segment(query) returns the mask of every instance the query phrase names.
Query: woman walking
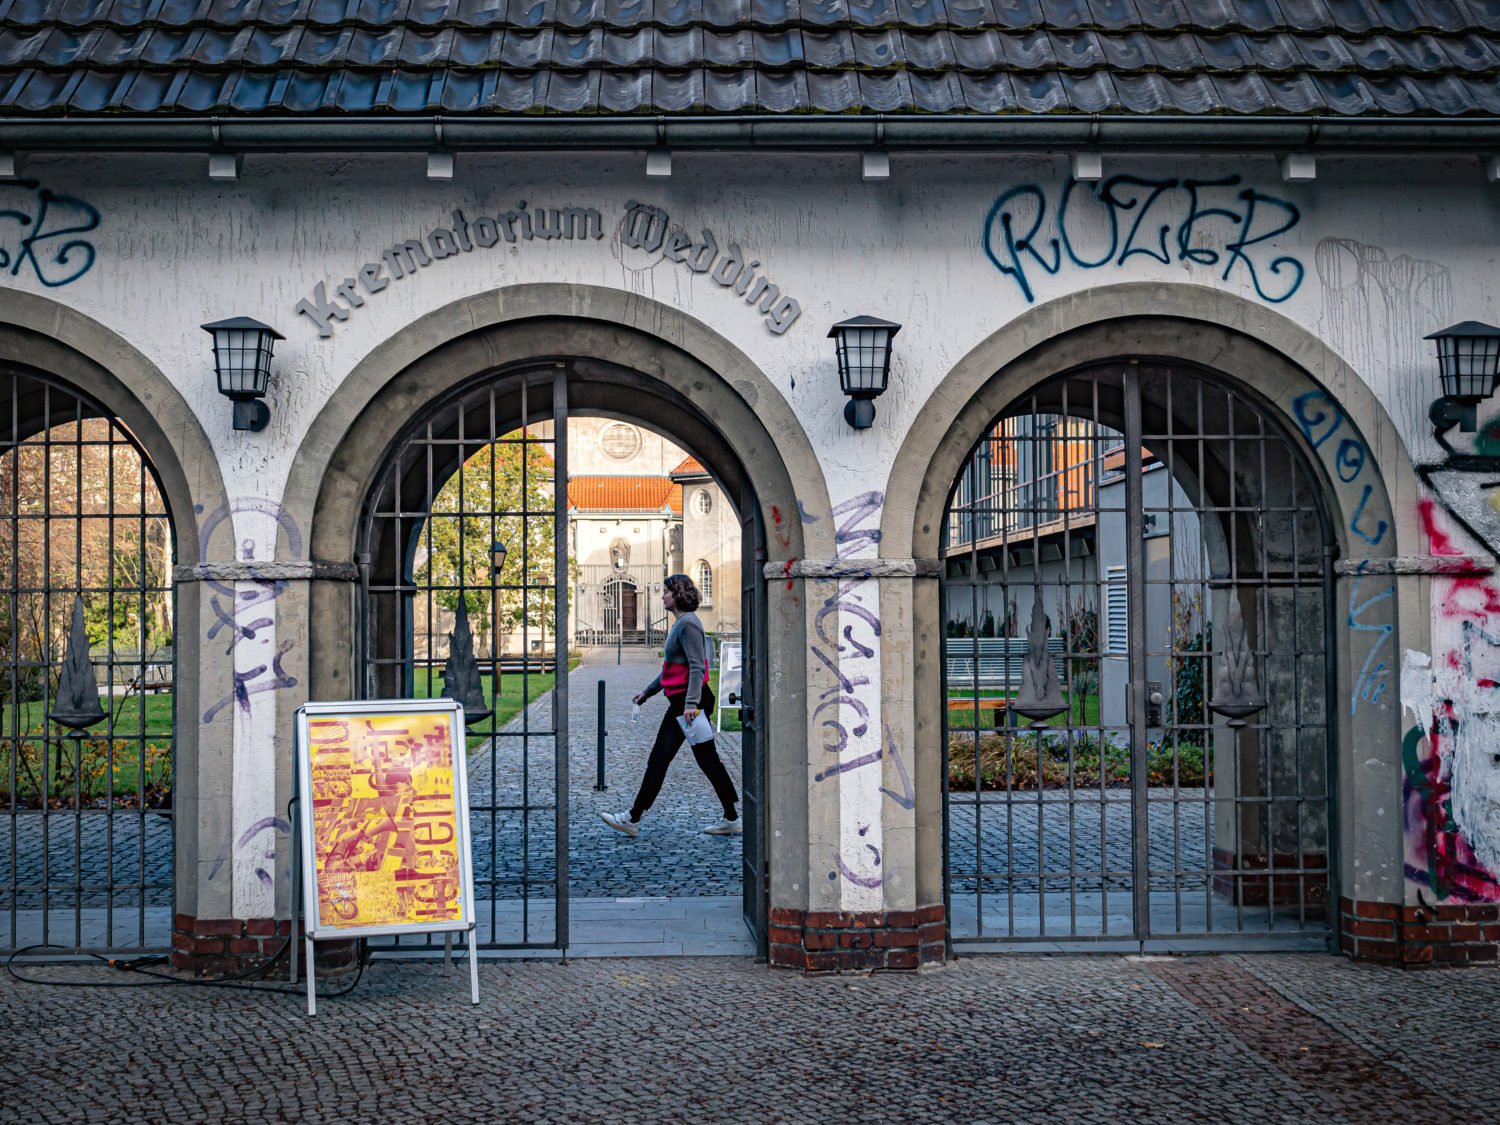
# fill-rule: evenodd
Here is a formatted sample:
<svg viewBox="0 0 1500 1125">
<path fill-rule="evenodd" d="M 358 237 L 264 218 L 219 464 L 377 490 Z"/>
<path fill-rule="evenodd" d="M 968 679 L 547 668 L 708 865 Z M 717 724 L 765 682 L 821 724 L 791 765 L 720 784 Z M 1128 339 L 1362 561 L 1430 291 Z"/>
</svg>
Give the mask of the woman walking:
<svg viewBox="0 0 1500 1125">
<path fill-rule="evenodd" d="M 662 600 L 664 608 L 678 617 L 667 637 L 661 674 L 633 698 L 637 706 L 660 691 L 666 693 L 668 706 L 660 726 L 635 800 L 628 813 L 600 813 L 605 823 L 630 837 L 638 835 L 640 818 L 651 808 L 662 786 L 668 767 L 686 738 L 679 717 L 691 724 L 701 711 L 706 717 L 714 712 L 715 698 L 708 681 L 707 643 L 702 624 L 695 611 L 700 603 L 700 593 L 689 576 L 675 573 L 664 581 Z M 738 794 L 711 738 L 692 747 L 696 761 L 712 785 L 722 807 L 723 819 L 704 828 L 705 834 L 730 835 L 742 832 L 737 813 Z"/>
</svg>

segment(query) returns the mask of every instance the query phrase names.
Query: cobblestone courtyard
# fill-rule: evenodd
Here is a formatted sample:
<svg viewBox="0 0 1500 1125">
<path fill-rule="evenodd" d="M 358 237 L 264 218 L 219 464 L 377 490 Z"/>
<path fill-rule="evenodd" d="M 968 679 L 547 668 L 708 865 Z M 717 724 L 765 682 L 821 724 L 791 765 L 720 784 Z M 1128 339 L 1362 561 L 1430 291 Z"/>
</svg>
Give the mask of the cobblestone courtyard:
<svg viewBox="0 0 1500 1125">
<path fill-rule="evenodd" d="M 325 1000 L 310 1021 L 298 996 L 199 988 L 47 988 L 0 979 L 0 1122 L 286 1122 L 429 1121 L 460 1122 L 1075 1122 L 1132 1125 L 1161 1122 L 1479 1123 L 1500 1120 L 1500 971 L 1490 968 L 1416 974 L 1357 965 L 1326 955 L 1195 958 L 973 957 L 918 974 L 807 977 L 732 958 L 486 963 L 480 968 L 481 1004 L 468 1005 L 466 973 L 427 963 L 375 962 L 349 997 Z M 133 978 L 96 965 L 24 966 L 25 973 L 56 981 L 128 984 Z"/>
</svg>

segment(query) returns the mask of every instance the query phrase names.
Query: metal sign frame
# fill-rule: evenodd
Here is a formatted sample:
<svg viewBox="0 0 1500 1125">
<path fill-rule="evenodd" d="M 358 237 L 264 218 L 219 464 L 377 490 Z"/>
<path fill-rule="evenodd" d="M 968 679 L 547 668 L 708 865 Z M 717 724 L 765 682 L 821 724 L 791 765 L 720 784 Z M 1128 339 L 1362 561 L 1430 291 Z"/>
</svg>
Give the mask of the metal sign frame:
<svg viewBox="0 0 1500 1125">
<path fill-rule="evenodd" d="M 470 960 L 471 1002 L 478 1004 L 477 956 L 471 846 L 469 827 L 465 731 L 462 705 L 451 699 L 403 699 L 389 700 L 311 702 L 297 708 L 294 720 L 300 860 L 292 865 L 301 879 L 293 914 L 303 918 L 306 947 L 308 1015 L 316 1015 L 314 941 L 349 939 L 405 934 L 467 933 Z M 324 924 L 321 916 L 310 722 L 313 718 L 355 719 L 419 715 L 445 717 L 452 757 L 452 804 L 436 814 L 454 831 L 459 889 L 459 917 L 450 919 L 346 926 Z M 291 977 L 295 981 L 297 974 L 294 945 Z"/>
</svg>

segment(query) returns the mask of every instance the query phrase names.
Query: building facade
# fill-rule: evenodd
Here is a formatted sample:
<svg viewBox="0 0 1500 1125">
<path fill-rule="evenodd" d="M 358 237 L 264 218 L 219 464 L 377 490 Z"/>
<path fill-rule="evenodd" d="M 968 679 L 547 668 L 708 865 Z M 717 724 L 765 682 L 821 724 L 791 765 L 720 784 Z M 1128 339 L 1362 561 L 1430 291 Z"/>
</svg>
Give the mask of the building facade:
<svg viewBox="0 0 1500 1125">
<path fill-rule="evenodd" d="M 731 587 L 746 648 L 746 917 L 773 965 L 906 968 L 991 944 L 1098 948 L 1325 947 L 1384 962 L 1494 960 L 1500 899 L 1500 596 L 1494 399 L 1478 400 L 1476 426 L 1435 435 L 1428 408 L 1441 394 L 1430 334 L 1460 322 L 1500 320 L 1491 248 L 1500 232 L 1500 24 L 1485 3 L 1145 4 L 657 5 L 84 4 L 63 8 L 0 0 L 0 363 L 10 396 L 4 522 L 11 547 L 4 783 L 18 847 L 0 865 L 12 936 L 54 911 L 69 947 L 150 947 L 148 911 L 169 910 L 179 963 L 204 969 L 288 928 L 292 714 L 302 701 L 404 694 L 423 646 L 412 639 L 415 539 L 444 526 L 436 490 L 501 438 L 524 429 L 560 478 L 606 463 L 609 442 L 663 434 L 659 466 L 683 493 L 681 566 L 709 565 L 714 611 Z M 92 811 L 53 815 L 48 791 L 86 771 L 37 747 L 76 595 L 97 635 L 126 587 L 175 652 L 173 719 L 122 710 L 95 743 L 137 779 Z M 279 331 L 264 430 L 234 429 L 203 325 L 242 315 Z M 829 327 L 862 312 L 901 324 L 872 426 L 849 426 Z M 517 577 L 514 545 L 500 584 L 556 638 L 586 620 L 563 553 Z M 28 634 L 27 538 L 39 515 L 56 543 L 103 534 L 117 560 L 170 540 L 173 566 L 90 569 L 83 545 L 52 555 Z M 124 849 L 168 835 L 171 863 L 60 868 L 48 833 L 91 817 Z M 1095 475 L 1046 490 L 993 489 L 966 542 L 952 530 L 979 501 L 959 485 L 988 438 L 1032 479 Z M 595 516 L 557 496 L 482 516 L 574 528 L 580 566 L 604 565 Z M 668 562 L 670 500 L 618 515 L 630 567 Z M 79 481 L 96 445 L 137 484 L 94 500 L 34 485 L 65 468 Z M 1007 640 L 965 701 L 952 663 L 990 614 Z M 742 556 L 714 561 L 695 537 L 700 523 L 744 528 Z M 170 808 L 151 805 L 150 754 L 173 761 Z M 598 441 L 563 439 L 568 418 L 598 419 Z"/>
</svg>

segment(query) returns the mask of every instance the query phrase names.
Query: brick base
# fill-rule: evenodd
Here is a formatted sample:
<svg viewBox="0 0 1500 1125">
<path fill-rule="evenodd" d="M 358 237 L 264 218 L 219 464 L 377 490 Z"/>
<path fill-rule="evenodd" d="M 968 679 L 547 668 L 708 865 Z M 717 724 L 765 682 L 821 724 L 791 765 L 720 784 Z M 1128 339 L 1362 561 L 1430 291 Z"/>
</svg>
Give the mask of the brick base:
<svg viewBox="0 0 1500 1125">
<path fill-rule="evenodd" d="M 179 913 L 173 919 L 171 963 L 174 969 L 204 977 L 237 975 L 272 960 L 287 961 L 288 953 L 283 948 L 293 931 L 290 919 L 202 919 Z M 319 942 L 316 947 L 318 972 L 335 974 L 356 965 L 358 941 Z M 302 932 L 299 924 L 297 938 L 301 940 Z"/>
<path fill-rule="evenodd" d="M 911 969 L 943 962 L 947 953 L 943 906 L 938 904 L 911 911 L 857 913 L 804 911 L 779 907 L 770 909 L 769 960 L 772 966 L 815 972 L 846 970 Z"/>
<path fill-rule="evenodd" d="M 1342 951 L 1353 959 L 1410 968 L 1493 962 L 1500 958 L 1500 904 L 1408 905 L 1356 901 L 1340 898 L 1340 939 Z"/>
<path fill-rule="evenodd" d="M 1215 894 L 1245 907 L 1281 906 L 1305 909 L 1308 918 L 1322 918 L 1328 892 L 1327 857 L 1321 854 L 1275 853 L 1270 856 L 1260 853 L 1238 854 L 1231 850 L 1215 848 L 1213 852 L 1213 889 Z"/>
</svg>

